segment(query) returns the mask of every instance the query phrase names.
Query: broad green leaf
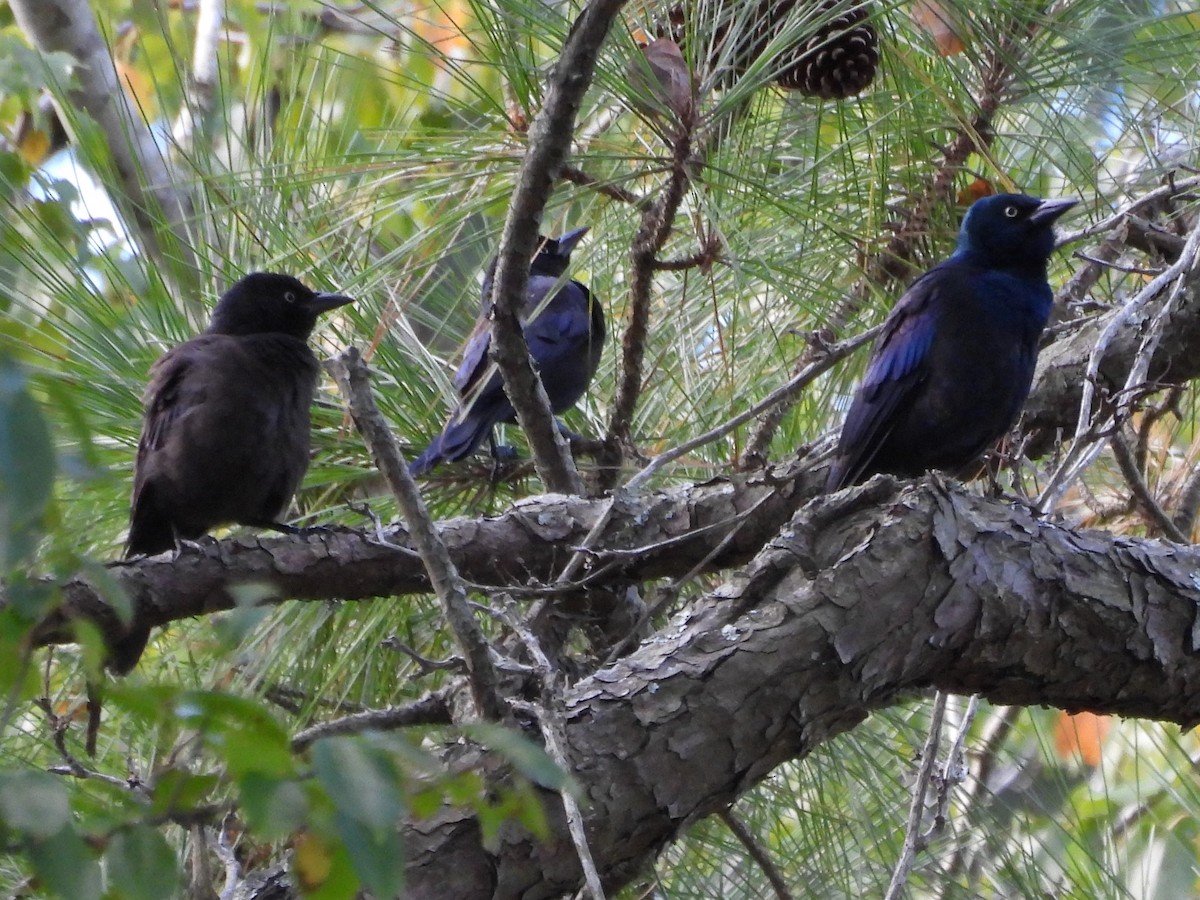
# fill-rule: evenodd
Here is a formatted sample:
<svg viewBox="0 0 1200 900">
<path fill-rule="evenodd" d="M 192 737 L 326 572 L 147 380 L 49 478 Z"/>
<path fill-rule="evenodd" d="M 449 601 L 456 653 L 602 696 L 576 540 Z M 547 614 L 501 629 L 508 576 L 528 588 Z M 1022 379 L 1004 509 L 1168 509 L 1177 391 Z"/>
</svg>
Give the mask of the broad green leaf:
<svg viewBox="0 0 1200 900">
<path fill-rule="evenodd" d="M 67 786 L 62 780 L 48 774 L 29 770 L 11 770 L 0 774 L 0 817 L 13 830 L 33 837 L 46 838 L 56 834 L 68 825 L 70 813 Z"/>
<path fill-rule="evenodd" d="M 361 822 L 370 829 L 381 831 L 395 828 L 404 810 L 401 774 L 386 752 L 359 738 L 334 737 L 317 741 L 312 748 L 313 771 L 321 785 L 325 788 L 339 814 Z"/>
<path fill-rule="evenodd" d="M 182 872 L 174 851 L 157 829 L 147 826 L 135 825 L 119 831 L 111 837 L 104 854 L 107 889 L 125 900 L 162 900 L 173 895 L 182 883 Z"/>
<path fill-rule="evenodd" d="M 47 890 L 50 895 L 69 900 L 100 900 L 102 889 L 101 870 L 93 852 L 79 834 L 70 828 L 63 828 L 54 835 L 32 842 L 29 853 L 38 880 Z"/>
<path fill-rule="evenodd" d="M 240 809 L 248 824 L 256 834 L 267 840 L 279 840 L 295 832 L 306 823 L 309 809 L 308 799 L 303 787 L 295 780 L 277 778 L 250 771 L 238 780 Z"/>
</svg>

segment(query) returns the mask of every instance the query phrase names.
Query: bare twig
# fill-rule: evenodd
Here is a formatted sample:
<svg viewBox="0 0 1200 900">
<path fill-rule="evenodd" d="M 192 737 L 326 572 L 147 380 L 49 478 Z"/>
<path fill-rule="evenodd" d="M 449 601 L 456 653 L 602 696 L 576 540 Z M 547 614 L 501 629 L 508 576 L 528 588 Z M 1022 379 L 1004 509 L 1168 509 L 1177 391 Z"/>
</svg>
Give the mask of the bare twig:
<svg viewBox="0 0 1200 900">
<path fill-rule="evenodd" d="M 1075 231 L 1060 233 L 1059 244 L 1074 243 L 1097 235 L 1104 234 L 1120 226 L 1125 219 L 1132 217 L 1146 209 L 1155 207 L 1162 201 L 1172 199 L 1200 187 L 1200 174 L 1186 179 L 1171 179 L 1159 187 L 1140 195 L 1107 217 Z"/>
<path fill-rule="evenodd" d="M 925 848 L 925 839 L 920 827 L 923 819 L 927 794 L 936 768 L 937 755 L 947 699 L 947 693 L 938 691 L 935 697 L 927 739 L 922 750 L 921 766 L 912 791 L 912 799 L 905 829 L 905 837 L 901 854 L 895 866 L 884 900 L 898 900 L 905 892 L 909 875 L 914 864 L 917 853 Z"/>
<path fill-rule="evenodd" d="M 571 143 L 574 125 L 584 95 L 591 82 L 600 48 L 625 0 L 591 0 L 572 26 L 550 79 L 545 105 L 530 126 L 530 140 L 510 203 L 499 247 L 493 293 L 492 350 L 522 430 L 527 436 L 539 476 L 549 491 L 582 494 L 583 486 L 566 444 L 555 426 L 548 398 L 532 364 L 517 315 L 527 288 L 529 261 L 533 255 L 545 204 L 563 167 Z"/>
<path fill-rule="evenodd" d="M 229 827 L 232 819 L 232 815 L 227 815 L 222 823 L 216 846 L 216 853 L 225 868 L 225 879 L 220 896 L 220 900 L 233 900 L 237 895 L 237 890 L 242 882 L 242 869 L 236 853 L 236 838 L 231 836 Z"/>
<path fill-rule="evenodd" d="M 185 153 L 191 150 L 197 132 L 203 133 L 206 129 L 214 107 L 216 86 L 218 82 L 218 50 L 225 12 L 225 0 L 200 0 L 198 13 L 191 71 L 185 94 L 185 102 L 172 127 L 172 136 Z"/>
<path fill-rule="evenodd" d="M 53 744 L 66 765 L 54 766 L 47 770 L 53 774 L 66 775 L 76 778 L 95 780 L 143 795 L 148 793 L 140 781 L 132 779 L 123 779 L 87 768 L 67 748 L 65 738 L 68 728 L 68 720 L 56 715 L 48 698 L 42 697 L 33 700 L 33 704 L 43 711 L 50 727 Z"/>
<path fill-rule="evenodd" d="M 681 129 L 673 142 L 672 169 L 667 183 L 651 207 L 644 212 L 631 249 L 632 271 L 630 277 L 630 319 L 622 339 L 621 370 L 605 443 L 615 449 L 630 442 L 632 418 L 642 389 L 642 369 L 649 326 L 651 293 L 658 255 L 670 233 L 677 212 L 689 183 L 688 162 L 691 156 L 691 135 L 689 129 Z M 609 470 L 611 474 L 604 480 L 615 481 L 618 471 L 615 467 Z"/>
<path fill-rule="evenodd" d="M 404 705 L 358 713 L 314 725 L 299 732 L 292 738 L 291 747 L 294 752 L 300 753 L 317 740 L 326 737 L 361 733 L 367 731 L 386 731 L 422 725 L 453 724 L 449 701 L 451 689 L 442 688 Z"/>
<path fill-rule="evenodd" d="M 1155 350 L 1178 299 L 1189 282 L 1200 259 L 1200 224 L 1192 229 L 1178 260 L 1148 283 L 1108 320 L 1091 352 L 1085 372 L 1075 433 L 1065 461 L 1056 471 L 1039 499 L 1039 508 L 1048 510 L 1099 453 L 1104 444 L 1095 441 L 1095 436 L 1108 432 L 1129 417 L 1133 400 L 1139 393 L 1136 389 L 1145 379 Z M 1144 335 L 1119 395 L 1116 411 L 1101 413 L 1094 409 L 1097 387 L 1101 381 L 1101 364 L 1112 343 L 1131 321 L 1140 314 L 1169 287 L 1170 292 L 1153 318 L 1143 329 Z"/>
<path fill-rule="evenodd" d="M 368 369 L 357 349 L 352 346 L 325 364 L 346 397 L 356 425 L 370 449 L 376 464 L 388 483 L 406 520 L 410 535 L 429 574 L 431 583 L 441 603 L 444 615 L 454 634 L 466 661 L 473 696 L 480 714 L 489 719 L 498 720 L 503 717 L 505 709 L 492 659 L 492 651 L 471 611 L 465 586 L 407 468 L 394 438 L 379 412 L 370 390 Z"/>
<path fill-rule="evenodd" d="M 964 757 L 966 737 L 975 717 L 978 707 L 978 695 L 972 695 L 969 699 L 960 721 L 956 734 L 942 767 L 938 783 L 938 799 L 933 824 L 924 837 L 926 842 L 944 830 L 948 820 L 950 799 L 953 789 L 965 780 L 967 773 Z"/>
<path fill-rule="evenodd" d="M 777 388 L 757 404 L 727 421 L 688 441 L 657 456 L 625 485 L 626 490 L 635 491 L 666 464 L 704 445 L 720 438 L 771 408 L 792 398 L 803 388 L 861 346 L 873 340 L 882 330 L 884 325 L 880 324 L 845 340 L 831 345 L 821 345 L 820 349 L 810 354 L 810 361 L 785 384 Z"/>
<path fill-rule="evenodd" d="M 968 811 L 987 788 L 998 759 L 1000 750 L 1004 745 L 1024 710 L 1023 706 L 1002 706 L 994 709 L 992 714 L 982 727 L 982 733 L 977 744 L 971 764 L 970 778 L 966 782 L 962 793 L 961 808 Z M 961 843 L 956 847 L 953 858 L 944 870 L 949 877 L 963 870 L 965 846 Z M 952 881 L 947 877 L 944 882 L 944 888 L 939 896 L 948 896 Z"/>
<path fill-rule="evenodd" d="M 760 867 L 771 885 L 778 900 L 792 900 L 793 896 L 782 874 L 766 850 L 748 828 L 730 809 L 718 811 L 718 816 L 743 845 L 751 857 Z"/>
<path fill-rule="evenodd" d="M 1117 463 L 1138 505 L 1156 528 L 1170 540 L 1179 543 L 1188 543 L 1187 538 L 1170 518 L 1154 496 L 1141 473 L 1130 447 L 1120 429 L 1116 429 L 1109 439 Z"/>
<path fill-rule="evenodd" d="M 590 188 L 617 201 L 629 204 L 639 209 L 647 209 L 652 202 L 649 198 L 642 197 L 615 183 L 602 181 L 576 167 L 569 165 L 564 165 L 559 175 L 564 180 L 577 185 Z"/>
<path fill-rule="evenodd" d="M 540 683 L 540 704 L 514 704 L 514 708 L 523 708 L 538 721 L 547 752 L 563 772 L 569 775 L 574 771 L 568 758 L 562 723 L 564 708 L 562 697 L 562 682 L 533 632 L 524 625 L 520 617 L 509 610 L 510 603 L 499 603 L 504 612 L 500 615 L 522 642 L 536 665 Z M 562 789 L 560 794 L 567 820 L 568 828 L 582 868 L 587 889 L 593 900 L 604 900 L 605 894 L 599 873 L 586 836 L 583 814 L 577 799 L 570 789 Z"/>
</svg>

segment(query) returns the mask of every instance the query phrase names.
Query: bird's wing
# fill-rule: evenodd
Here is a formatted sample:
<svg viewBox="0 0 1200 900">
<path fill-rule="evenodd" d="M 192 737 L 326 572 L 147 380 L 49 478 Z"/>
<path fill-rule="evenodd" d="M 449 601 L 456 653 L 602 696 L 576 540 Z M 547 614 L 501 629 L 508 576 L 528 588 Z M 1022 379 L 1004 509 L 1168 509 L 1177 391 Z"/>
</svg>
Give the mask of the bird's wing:
<svg viewBox="0 0 1200 900">
<path fill-rule="evenodd" d="M 452 381 L 454 387 L 462 397 L 466 397 L 489 368 L 490 322 L 487 318 L 481 316 L 477 321 L 466 343 L 461 361 Z"/>
<path fill-rule="evenodd" d="M 204 402 L 204 386 L 187 377 L 196 363 L 195 347 L 209 342 L 208 338 L 202 337 L 170 350 L 152 366 L 149 380 L 143 396 L 144 419 L 135 459 L 133 489 L 131 499 L 131 523 L 128 553 L 153 552 L 168 548 L 173 542 L 169 523 L 158 514 L 153 485 L 154 455 L 166 446 L 181 416 L 196 403 Z"/>
<path fill-rule="evenodd" d="M 526 341 L 532 356 L 541 369 L 561 358 L 576 355 L 591 337 L 591 313 L 588 290 L 581 283 L 572 281 L 563 286 L 555 298 L 524 330 Z M 554 284 L 556 280 L 546 279 L 549 283 L 546 288 Z"/>
<path fill-rule="evenodd" d="M 892 310 L 874 350 L 865 375 L 845 420 L 838 447 L 837 470 L 841 474 L 839 487 L 852 483 L 869 464 L 895 425 L 895 413 L 921 382 L 925 373 L 925 365 L 937 326 L 937 306 L 942 279 L 936 267 L 913 283 Z"/>
<path fill-rule="evenodd" d="M 581 345 L 589 339 L 591 328 L 591 314 L 588 289 L 578 282 L 569 281 L 559 289 L 557 296 L 531 321 L 524 324 L 524 334 L 530 353 L 539 367 L 565 356 L 578 352 Z M 462 397 L 468 396 L 482 377 L 491 370 L 489 355 L 490 343 L 490 321 L 480 317 L 467 341 L 453 384 Z M 530 280 L 526 310 L 536 310 L 547 292 L 560 283 L 560 279 L 548 276 L 533 275 Z"/>
</svg>

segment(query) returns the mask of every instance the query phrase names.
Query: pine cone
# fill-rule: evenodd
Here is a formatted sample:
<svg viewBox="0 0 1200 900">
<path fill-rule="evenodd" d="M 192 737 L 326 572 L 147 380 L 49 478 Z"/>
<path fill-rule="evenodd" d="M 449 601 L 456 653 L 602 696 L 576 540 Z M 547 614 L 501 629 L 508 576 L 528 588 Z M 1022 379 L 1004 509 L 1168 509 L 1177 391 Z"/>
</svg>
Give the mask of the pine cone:
<svg viewBox="0 0 1200 900">
<path fill-rule="evenodd" d="M 870 19 L 870 3 L 858 3 L 780 53 L 777 65 L 779 72 L 774 81 L 782 87 L 799 91 L 807 95 L 830 99 L 839 99 L 859 94 L 873 79 L 878 61 L 878 36 Z M 724 0 L 715 31 L 710 62 L 714 63 L 730 30 L 736 30 L 737 51 L 734 58 L 734 70 L 741 73 L 767 48 L 772 39 L 782 31 L 789 15 L 797 3 L 811 3 L 822 13 L 846 5 L 838 0 L 762 0 L 748 21 L 740 22 L 737 0 Z M 660 29 L 660 36 L 669 35 L 682 46 L 686 30 L 687 4 L 679 3 L 669 10 L 666 28 Z"/>
<path fill-rule="evenodd" d="M 878 61 L 878 41 L 875 29 L 870 22 L 868 9 L 861 5 L 852 8 L 824 26 L 811 37 L 790 49 L 788 55 L 780 61 L 786 65 L 774 81 L 782 87 L 798 90 L 807 95 L 830 99 L 840 99 L 856 95 L 866 88 L 873 79 Z M 823 4 L 826 9 L 836 4 L 827 2 Z"/>
</svg>

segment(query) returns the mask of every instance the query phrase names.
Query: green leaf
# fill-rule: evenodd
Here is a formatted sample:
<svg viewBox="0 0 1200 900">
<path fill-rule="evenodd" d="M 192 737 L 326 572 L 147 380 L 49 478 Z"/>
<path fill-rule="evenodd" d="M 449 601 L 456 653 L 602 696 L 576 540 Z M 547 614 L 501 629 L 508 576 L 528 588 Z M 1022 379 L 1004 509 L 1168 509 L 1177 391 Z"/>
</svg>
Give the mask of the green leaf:
<svg viewBox="0 0 1200 900">
<path fill-rule="evenodd" d="M 134 826 L 118 832 L 111 838 L 104 856 L 109 891 L 115 890 L 118 896 L 132 900 L 162 900 L 175 894 L 182 884 L 180 868 L 174 852 L 162 834 L 156 829 L 146 826 Z"/>
<path fill-rule="evenodd" d="M 231 775 L 239 779 L 250 772 L 283 778 L 295 775 L 295 760 L 292 756 L 289 735 L 259 702 L 216 691 L 186 691 L 179 695 L 175 705 L 175 713 L 179 720 L 201 731 L 207 746 L 224 760 Z"/>
<path fill-rule="evenodd" d="M 381 897 L 393 897 L 402 895 L 405 874 L 403 848 L 397 823 L 390 827 L 372 828 L 358 818 L 346 814 L 345 808 L 339 807 L 334 823 L 358 878 L 375 895 Z"/>
<path fill-rule="evenodd" d="M 207 797 L 218 784 L 220 780 L 216 774 L 196 774 L 177 769 L 173 769 L 165 772 L 156 780 L 151 800 L 151 809 L 155 815 L 162 816 L 195 808 Z"/>
<path fill-rule="evenodd" d="M 479 723 L 468 727 L 463 730 L 475 740 L 506 758 L 516 770 L 536 784 L 551 790 L 560 791 L 565 790 L 579 796 L 578 787 L 569 774 L 563 771 L 544 749 L 510 728 L 488 723 Z"/>
<path fill-rule="evenodd" d="M 293 878 L 303 896 L 309 900 L 350 900 L 358 895 L 360 883 L 356 876 L 346 848 L 338 841 L 330 841 L 312 832 L 305 832 L 295 838 L 291 864 Z"/>
<path fill-rule="evenodd" d="M 70 811 L 66 786 L 61 780 L 45 773 L 29 770 L 0 773 L 0 817 L 13 830 L 35 837 L 47 838 L 57 833 L 69 823 Z"/>
<path fill-rule="evenodd" d="M 302 786 L 296 780 L 276 778 L 252 771 L 239 780 L 239 807 L 249 826 L 261 837 L 268 840 L 281 839 L 295 832 L 306 823 L 309 809 L 308 798 Z"/>
<path fill-rule="evenodd" d="M 39 881 L 49 893 L 70 900 L 99 900 L 102 890 L 102 880 L 100 867 L 91 850 L 80 836 L 73 829 L 65 828 L 50 837 L 33 843 L 29 850 L 29 856 Z"/>
<path fill-rule="evenodd" d="M 0 566 L 8 570 L 30 555 L 36 546 L 38 524 L 51 497 L 55 469 L 54 450 L 49 431 L 40 409 L 27 390 L 25 375 L 11 358 L 0 354 Z"/>
<path fill-rule="evenodd" d="M 334 804 L 338 812 L 377 830 L 395 828 L 404 809 L 401 787 L 402 777 L 390 756 L 380 748 L 371 746 L 366 740 L 357 737 L 320 739 L 311 747 L 314 773 Z"/>
</svg>

